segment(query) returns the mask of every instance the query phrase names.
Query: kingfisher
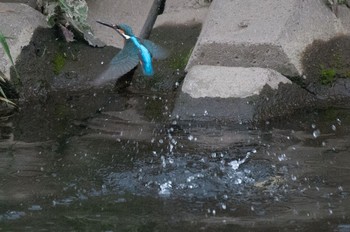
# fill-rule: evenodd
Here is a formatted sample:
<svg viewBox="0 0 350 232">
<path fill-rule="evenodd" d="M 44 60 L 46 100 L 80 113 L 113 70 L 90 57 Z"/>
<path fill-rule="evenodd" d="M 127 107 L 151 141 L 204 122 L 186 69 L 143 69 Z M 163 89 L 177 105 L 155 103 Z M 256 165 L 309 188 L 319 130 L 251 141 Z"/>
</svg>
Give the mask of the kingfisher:
<svg viewBox="0 0 350 232">
<path fill-rule="evenodd" d="M 107 70 L 103 72 L 101 76 L 93 82 L 97 85 L 100 85 L 104 83 L 112 80 L 116 80 L 131 70 L 135 67 L 140 63 L 142 67 L 143 73 L 146 76 L 153 76 L 154 72 L 152 63 L 152 59 L 165 59 L 168 55 L 168 51 L 165 49 L 149 40 L 139 38 L 135 36 L 130 26 L 123 24 L 112 24 L 106 23 L 99 21 L 95 21 L 98 23 L 113 29 L 120 35 L 124 38 L 124 46 L 122 50 L 112 59 Z"/>
</svg>

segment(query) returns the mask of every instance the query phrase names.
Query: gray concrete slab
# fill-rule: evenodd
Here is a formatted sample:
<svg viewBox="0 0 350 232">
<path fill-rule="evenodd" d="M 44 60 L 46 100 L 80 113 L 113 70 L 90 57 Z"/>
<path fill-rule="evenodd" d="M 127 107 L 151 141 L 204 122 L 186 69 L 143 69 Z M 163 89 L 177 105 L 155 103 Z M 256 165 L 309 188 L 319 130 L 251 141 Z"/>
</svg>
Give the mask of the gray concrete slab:
<svg viewBox="0 0 350 232">
<path fill-rule="evenodd" d="M 15 61 L 24 46 L 28 45 L 32 37 L 34 30 L 39 27 L 47 27 L 47 23 L 45 17 L 39 12 L 35 10 L 31 7 L 25 4 L 9 3 L 0 3 L 0 10 L 1 8 L 0 19 L 1 31 L 7 38 L 8 36 L 7 42 L 9 46 L 11 54 L 14 60 Z M 11 65 L 10 61 L 1 46 L 0 51 L 0 69 L 9 79 L 9 72 Z"/>
<path fill-rule="evenodd" d="M 164 13 L 158 16 L 154 27 L 165 25 L 184 25 L 186 26 L 196 24 L 202 24 L 207 14 L 211 1 L 205 0 L 168 0 L 165 2 Z"/>
<path fill-rule="evenodd" d="M 261 68 L 226 67 L 218 66 L 197 65 L 193 67 L 187 75 L 182 86 L 182 92 L 189 94 L 193 98 L 203 98 L 207 97 L 212 98 L 216 97 L 221 98 L 228 98 L 232 97 L 237 98 L 245 98 L 251 96 L 260 94 L 261 91 L 265 85 L 269 85 L 273 89 L 278 89 L 279 83 L 287 83 L 291 84 L 291 81 L 274 70 Z"/>
<path fill-rule="evenodd" d="M 111 0 L 87 0 L 89 11 L 88 21 L 92 28 L 96 36 L 108 45 L 117 47 L 122 49 L 123 45 L 123 39 L 115 32 L 109 28 L 108 28 L 96 23 L 96 20 L 104 21 L 110 23 L 116 24 L 123 23 L 128 24 L 132 28 L 135 35 L 142 37 L 149 32 L 146 30 L 149 29 L 150 25 L 153 26 L 152 19 L 153 17 L 155 21 L 156 10 L 158 6 L 159 2 L 158 0 L 117 0 L 119 1 Z"/>
<path fill-rule="evenodd" d="M 206 16 L 208 11 L 208 8 L 200 8 L 198 9 L 185 9 L 181 11 L 175 12 L 164 13 L 164 14 L 158 16 L 156 21 L 154 27 L 157 27 L 165 25 L 182 25 L 187 26 L 195 24 L 202 24 L 205 19 Z"/>
<path fill-rule="evenodd" d="M 164 9 L 164 13 L 170 13 L 183 11 L 185 9 L 194 9 L 207 8 L 210 6 L 211 2 L 212 1 L 204 0 L 166 0 Z"/>
<path fill-rule="evenodd" d="M 293 83 L 275 70 L 255 67 L 249 68 L 198 65 L 192 67 L 186 76 L 172 114 L 173 119 L 188 120 L 228 120 L 236 122 L 250 122 L 256 120 L 261 120 L 290 113 L 295 109 L 302 107 L 313 102 L 313 97 L 306 91 Z"/>
<path fill-rule="evenodd" d="M 258 67 L 272 68 L 288 76 L 298 76 L 302 74 L 302 68 L 300 60 L 300 56 L 305 48 L 316 39 L 321 39 L 326 40 L 338 34 L 347 32 L 333 13 L 325 4 L 323 0 L 308 0 L 304 1 L 296 0 L 266 0 L 262 1 L 250 0 L 223 0 L 219 1 L 214 1 L 211 5 L 199 38 L 187 66 L 187 70 L 194 65 L 202 64 L 227 66 Z"/>
</svg>

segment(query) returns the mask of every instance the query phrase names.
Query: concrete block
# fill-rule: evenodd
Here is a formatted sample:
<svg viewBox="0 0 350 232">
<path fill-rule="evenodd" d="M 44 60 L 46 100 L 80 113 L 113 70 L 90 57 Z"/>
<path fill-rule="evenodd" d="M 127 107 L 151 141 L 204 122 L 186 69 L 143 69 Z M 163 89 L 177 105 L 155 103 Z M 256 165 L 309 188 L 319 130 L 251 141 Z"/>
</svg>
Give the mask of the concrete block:
<svg viewBox="0 0 350 232">
<path fill-rule="evenodd" d="M 262 1 L 250 0 L 223 0 L 219 1 L 214 1 L 211 5 L 200 35 L 186 69 L 199 64 L 227 66 L 256 67 L 261 67 L 274 69 L 287 76 L 299 76 L 303 73 L 300 59 L 302 53 L 307 46 L 317 39 L 326 40 L 335 36 L 338 34 L 348 32 L 342 25 L 340 21 L 325 4 L 323 0 L 308 0 L 304 1 L 296 0 L 266 0 Z"/>
<path fill-rule="evenodd" d="M 337 17 L 341 20 L 342 24 L 346 29 L 348 31 L 350 31 L 350 10 L 347 6 L 343 5 L 338 5 L 337 13 Z"/>
<path fill-rule="evenodd" d="M 202 24 L 207 14 L 210 5 L 210 1 L 206 0 L 168 0 L 165 2 L 164 13 L 158 16 L 154 27 L 165 25 L 183 25 L 187 26 L 195 24 Z"/>
<path fill-rule="evenodd" d="M 200 8 L 198 9 L 185 9 L 181 11 L 177 12 L 163 13 L 164 14 L 158 16 L 156 22 L 154 26 L 155 28 L 160 26 L 167 25 L 181 25 L 188 26 L 196 24 L 202 24 L 207 14 L 208 10 L 208 8 Z"/>
<path fill-rule="evenodd" d="M 295 109 L 306 105 L 313 102 L 313 97 L 307 92 L 276 71 L 269 69 L 254 67 L 250 68 L 198 65 L 192 67 L 186 76 L 172 114 L 172 118 L 178 118 L 182 120 L 228 120 L 238 122 L 250 122 L 256 120 L 261 120 L 290 113 Z"/>
<path fill-rule="evenodd" d="M 164 13 L 170 13 L 183 11 L 185 9 L 193 9 L 208 8 L 211 2 L 212 1 L 206 0 L 166 0 L 164 9 Z"/>
<path fill-rule="evenodd" d="M 8 36 L 7 42 L 9 46 L 12 57 L 15 61 L 24 46 L 28 45 L 36 28 L 41 27 L 47 27 L 47 23 L 45 17 L 39 12 L 35 10 L 31 7 L 25 4 L 9 3 L 0 3 L 0 10 L 1 8 L 0 19 L 1 31 L 7 38 Z M 11 63 L 1 46 L 0 51 L 0 69 L 8 78 L 11 65 Z"/>
<path fill-rule="evenodd" d="M 96 20 L 98 20 L 110 23 L 117 24 L 124 23 L 130 26 L 136 36 L 143 37 L 148 34 L 153 25 L 157 12 L 159 1 L 157 0 L 117 0 L 119 1 L 111 0 L 87 0 L 89 11 L 88 21 L 92 28 L 96 36 L 108 45 L 120 48 L 124 46 L 122 37 L 111 29 L 96 23 Z"/>
</svg>

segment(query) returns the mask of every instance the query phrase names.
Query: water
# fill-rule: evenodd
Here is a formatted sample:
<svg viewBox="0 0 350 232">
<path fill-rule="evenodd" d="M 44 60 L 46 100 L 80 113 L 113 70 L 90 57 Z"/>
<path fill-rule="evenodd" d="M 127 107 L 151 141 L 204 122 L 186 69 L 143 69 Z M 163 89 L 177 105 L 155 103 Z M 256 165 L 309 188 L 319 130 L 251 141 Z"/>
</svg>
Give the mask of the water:
<svg viewBox="0 0 350 232">
<path fill-rule="evenodd" d="M 71 101 L 63 101 L 61 97 L 46 105 L 32 105 L 22 108 L 20 112 L 0 122 L 0 229 L 6 231 L 27 230 L 72 231 L 244 231 L 248 229 L 262 231 L 292 230 L 309 231 L 349 231 L 350 226 L 349 211 L 350 168 L 349 147 L 350 109 L 330 109 L 321 111 L 299 112 L 295 115 L 253 126 L 209 123 L 199 124 L 189 122 L 180 126 L 178 121 L 168 122 L 171 106 L 166 96 L 148 96 L 144 94 L 102 95 L 98 93 L 90 93 Z M 88 106 L 81 103 L 92 96 L 96 102 Z M 150 103 L 157 112 L 151 111 L 147 107 Z"/>
</svg>

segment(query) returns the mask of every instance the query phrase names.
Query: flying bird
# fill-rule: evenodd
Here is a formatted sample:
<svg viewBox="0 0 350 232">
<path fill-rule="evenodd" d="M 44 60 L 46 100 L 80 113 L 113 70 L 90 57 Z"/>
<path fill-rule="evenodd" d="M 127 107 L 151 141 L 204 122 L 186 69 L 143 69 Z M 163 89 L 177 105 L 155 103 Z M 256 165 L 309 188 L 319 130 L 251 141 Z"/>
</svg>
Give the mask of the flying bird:
<svg viewBox="0 0 350 232">
<path fill-rule="evenodd" d="M 153 70 L 152 60 L 155 59 L 159 60 L 164 59 L 168 56 L 168 51 L 165 49 L 149 40 L 139 38 L 135 36 L 130 26 L 123 24 L 110 24 L 99 21 L 96 22 L 103 25 L 113 29 L 120 35 L 124 38 L 124 47 L 111 61 L 108 68 L 94 81 L 95 85 L 100 85 L 108 81 L 117 80 L 122 76 L 127 73 L 135 67 L 140 63 L 142 67 L 143 73 L 146 76 L 154 76 L 154 68 Z"/>
</svg>

